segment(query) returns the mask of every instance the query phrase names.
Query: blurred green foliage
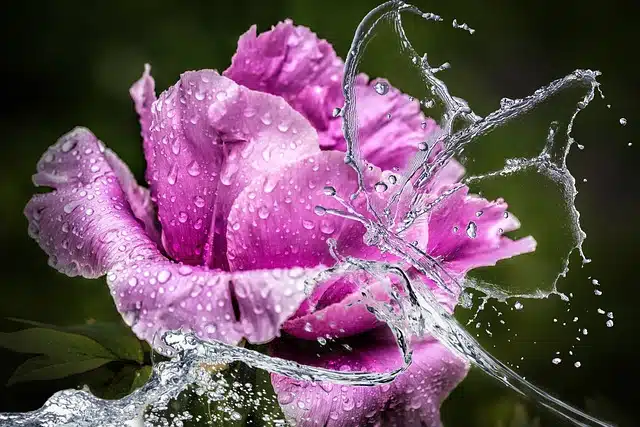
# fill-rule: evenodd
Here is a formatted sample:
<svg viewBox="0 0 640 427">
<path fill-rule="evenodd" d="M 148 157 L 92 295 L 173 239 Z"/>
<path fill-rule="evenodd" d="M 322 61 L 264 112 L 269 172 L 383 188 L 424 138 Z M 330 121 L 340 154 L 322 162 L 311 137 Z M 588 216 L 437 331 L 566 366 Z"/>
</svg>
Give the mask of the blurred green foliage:
<svg viewBox="0 0 640 427">
<path fill-rule="evenodd" d="M 578 182 L 582 227 L 589 233 L 584 249 L 593 262 L 581 268 L 578 255 L 573 254 L 570 274 L 558 282 L 560 290 L 574 296 L 569 304 L 555 297 L 545 300 L 522 300 L 524 310 L 512 310 L 514 302 L 490 304 L 467 326 L 487 348 L 518 371 L 557 396 L 627 427 L 637 422 L 635 394 L 628 392 L 638 381 L 634 315 L 639 292 L 633 280 L 639 233 L 634 223 L 638 210 L 636 167 L 637 145 L 627 146 L 636 136 L 638 82 L 633 64 L 638 39 L 626 17 L 634 16 L 632 2 L 538 1 L 517 2 L 461 0 L 447 3 L 415 2 L 425 10 L 441 14 L 449 23 L 454 17 L 476 29 L 475 35 L 409 19 L 406 28 L 418 51 L 428 51 L 433 64 L 451 61 L 452 69 L 441 74 L 454 94 L 467 99 L 478 114 L 484 115 L 497 108 L 502 97 L 518 98 L 577 68 L 600 68 L 606 101 L 596 101 L 576 120 L 575 136 L 586 150 L 573 150 L 568 163 Z M 71 1 L 11 2 L 0 17 L 3 45 L 5 98 L 0 124 L 3 130 L 3 157 L 10 160 L 0 168 L 0 236 L 3 246 L 0 316 L 27 319 L 54 325 L 87 325 L 120 321 L 103 280 L 90 281 L 62 276 L 47 265 L 45 255 L 27 235 L 22 209 L 34 191 L 30 178 L 40 154 L 62 134 L 77 125 L 87 126 L 125 160 L 142 182 L 144 167 L 137 123 L 127 89 L 140 76 L 144 62 L 151 62 L 159 91 L 171 85 L 183 70 L 228 67 L 238 36 L 254 23 L 260 31 L 288 17 L 330 41 L 340 55 L 345 56 L 358 21 L 377 3 L 373 1 L 220 1 L 174 2 L 159 0 L 92 2 Z M 562 194 L 549 180 L 533 175 L 484 183 L 477 190 L 489 197 L 504 196 L 524 226 L 518 235 L 534 234 L 540 246 L 536 254 L 504 262 L 476 275 L 511 290 L 549 289 L 571 240 Z M 442 409 L 446 425 L 472 427 L 558 426 L 563 423 L 476 371 L 472 371 Z M 468 151 L 465 166 L 474 173 L 499 168 L 507 157 L 536 155 L 541 149 L 550 120 L 563 119 L 582 93 L 575 91 L 562 95 L 537 112 L 484 138 Z M 149 369 L 135 351 L 118 355 L 132 363 L 87 364 L 89 372 L 52 381 L 0 386 L 0 411 L 34 409 L 59 388 L 86 385 L 121 391 L 140 384 Z M 419 97 L 423 89 L 417 77 L 403 63 L 393 38 L 382 34 L 370 46 L 362 68 L 371 76 L 383 76 L 402 89 Z M 41 355 L 36 360 L 1 348 L 0 384 L 16 383 L 15 372 L 41 370 L 45 353 L 35 347 L 21 350 Z M 95 341 L 111 352 L 126 352 L 76 326 L 71 329 L 46 326 L 49 334 L 73 334 Z M 9 333 L 21 329 L 14 321 L 0 319 L 0 330 Z M 598 308 L 614 313 L 615 328 L 607 328 Z M 458 309 L 457 316 L 466 323 L 476 310 Z M 590 277 L 599 279 L 604 294 L 596 297 Z M 550 363 L 559 351 L 564 362 L 558 365 Z M 630 123 L 622 128 L 617 121 L 624 116 Z M 12 348 L 5 333 L 0 340 Z"/>
</svg>

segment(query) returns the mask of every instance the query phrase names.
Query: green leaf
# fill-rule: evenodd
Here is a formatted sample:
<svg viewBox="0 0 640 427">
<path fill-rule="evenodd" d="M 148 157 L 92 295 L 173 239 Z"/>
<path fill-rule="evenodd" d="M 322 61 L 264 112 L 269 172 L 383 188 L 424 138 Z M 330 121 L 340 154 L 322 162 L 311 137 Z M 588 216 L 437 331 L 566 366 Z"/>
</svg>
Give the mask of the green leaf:
<svg viewBox="0 0 640 427">
<path fill-rule="evenodd" d="M 142 364 L 144 359 L 144 353 L 142 342 L 136 337 L 132 333 L 130 329 L 120 323 L 97 322 L 92 324 L 88 324 L 64 326 L 51 325 L 34 321 L 14 318 L 10 318 L 10 320 L 34 326 L 82 335 L 92 339 L 100 344 L 113 353 L 116 358 L 120 360 L 129 360 L 137 363 Z"/>
<path fill-rule="evenodd" d="M 95 369 L 112 361 L 110 358 L 88 358 L 72 360 L 59 360 L 53 359 L 47 356 L 36 356 L 26 361 L 18 367 L 9 379 L 7 385 L 36 380 L 48 380 L 57 379 L 89 371 Z"/>
<path fill-rule="evenodd" d="M 38 327 L 10 333 L 0 333 L 0 347 L 7 348 L 20 353 L 29 353 L 46 355 L 53 359 L 64 361 L 65 360 L 77 360 L 79 356 L 84 356 L 84 359 L 99 358 L 114 360 L 115 355 L 97 342 L 85 336 L 51 329 Z"/>
<path fill-rule="evenodd" d="M 148 365 L 145 365 L 136 372 L 133 382 L 132 382 L 130 391 L 132 392 L 142 386 L 147 382 L 151 375 L 152 371 L 152 366 Z"/>
</svg>

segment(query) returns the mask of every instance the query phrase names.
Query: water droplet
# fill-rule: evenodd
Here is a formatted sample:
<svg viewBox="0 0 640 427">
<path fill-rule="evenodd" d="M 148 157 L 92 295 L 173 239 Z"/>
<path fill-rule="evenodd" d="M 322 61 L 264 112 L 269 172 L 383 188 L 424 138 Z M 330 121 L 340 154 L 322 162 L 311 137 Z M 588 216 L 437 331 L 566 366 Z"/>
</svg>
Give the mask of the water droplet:
<svg viewBox="0 0 640 427">
<path fill-rule="evenodd" d="M 523 304 L 521 302 L 517 301 L 516 302 L 514 305 L 514 308 L 517 310 L 521 310 L 523 308 Z"/>
<path fill-rule="evenodd" d="M 76 146 L 77 142 L 76 140 L 72 139 L 67 139 L 61 146 L 61 151 L 66 153 L 72 150 Z"/>
<path fill-rule="evenodd" d="M 180 152 L 181 147 L 180 142 L 180 141 L 177 137 L 173 142 L 171 147 L 174 154 L 174 155 L 178 155 Z"/>
<path fill-rule="evenodd" d="M 205 201 L 203 198 L 199 196 L 195 196 L 194 199 L 194 204 L 199 208 L 201 208 L 205 206 Z"/>
<path fill-rule="evenodd" d="M 281 122 L 278 126 L 278 130 L 284 133 L 288 131 L 290 126 L 289 124 L 285 122 Z"/>
<path fill-rule="evenodd" d="M 619 121 L 622 126 L 625 126 L 627 123 L 627 119 L 623 117 L 622 116 Z"/>
<path fill-rule="evenodd" d="M 315 227 L 315 223 L 311 221 L 307 220 L 303 220 L 302 223 L 304 228 L 308 230 L 310 230 L 314 228 Z"/>
<path fill-rule="evenodd" d="M 258 209 L 258 214 L 261 219 L 266 219 L 269 217 L 270 213 L 269 209 L 265 206 L 263 206 Z"/>
<path fill-rule="evenodd" d="M 186 212 L 182 211 L 180 211 L 178 215 L 178 221 L 181 223 L 185 223 L 188 219 L 188 215 Z"/>
<path fill-rule="evenodd" d="M 312 332 L 313 330 L 312 326 L 308 321 L 304 326 L 304 330 L 307 332 Z"/>
<path fill-rule="evenodd" d="M 230 416 L 231 420 L 233 420 L 238 421 L 242 419 L 242 415 L 239 413 L 235 411 L 233 411 Z"/>
<path fill-rule="evenodd" d="M 477 236 L 477 226 L 475 222 L 471 221 L 468 225 L 466 229 L 466 231 L 467 235 L 471 238 L 476 238 Z"/>
<path fill-rule="evenodd" d="M 137 279 L 136 277 L 132 277 L 128 280 L 128 284 L 132 287 L 135 287 L 137 284 Z"/>
<path fill-rule="evenodd" d="M 226 99 L 227 99 L 228 94 L 223 90 L 216 93 L 216 99 L 219 101 L 223 101 Z"/>
<path fill-rule="evenodd" d="M 418 145 L 418 149 L 422 151 L 426 151 L 428 148 L 428 144 L 425 142 L 420 142 Z"/>
<path fill-rule="evenodd" d="M 380 95 L 385 95 L 387 94 L 389 90 L 389 86 L 387 82 L 381 81 L 379 81 L 374 84 L 374 88 L 376 92 Z"/>
<path fill-rule="evenodd" d="M 335 196 L 336 194 L 336 190 L 334 187 L 330 186 L 326 186 L 323 190 L 323 193 L 328 196 Z"/>
<path fill-rule="evenodd" d="M 199 175 L 200 173 L 200 167 L 197 161 L 193 160 L 187 167 L 187 171 L 189 175 L 195 177 Z"/>
<path fill-rule="evenodd" d="M 171 272 L 167 270 L 161 270 L 158 274 L 157 279 L 159 283 L 165 283 L 169 280 L 171 276 Z"/>
<path fill-rule="evenodd" d="M 576 368 L 580 368 L 581 367 L 581 363 L 580 361 L 576 361 L 574 364 L 574 365 Z"/>
<path fill-rule="evenodd" d="M 195 96 L 196 100 L 200 101 L 204 100 L 205 96 L 206 95 L 202 92 L 199 91 L 195 93 Z"/>
<path fill-rule="evenodd" d="M 394 175 L 389 175 L 388 179 L 391 184 L 394 185 L 395 185 L 397 181 L 397 177 Z"/>
<path fill-rule="evenodd" d="M 335 226 L 333 222 L 326 220 L 322 220 L 321 223 L 320 229 L 323 233 L 328 234 L 332 234 L 335 230 Z"/>
<path fill-rule="evenodd" d="M 610 328 L 614 326 L 614 324 L 613 320 L 609 319 L 610 320 L 607 320 L 605 324 L 606 324 L 606 326 Z"/>
<path fill-rule="evenodd" d="M 562 359 L 557 357 L 552 359 L 552 363 L 556 365 L 560 364 L 562 361 Z"/>
<path fill-rule="evenodd" d="M 376 192 L 380 193 L 385 192 L 388 188 L 388 187 L 385 183 L 381 182 L 377 182 L 374 187 Z"/>
<path fill-rule="evenodd" d="M 314 213 L 319 216 L 322 216 L 326 214 L 326 209 L 323 207 L 318 205 L 314 207 Z"/>
<path fill-rule="evenodd" d="M 262 116 L 261 120 L 264 125 L 269 125 L 272 123 L 272 119 L 270 114 L 271 113 L 267 112 Z"/>
<path fill-rule="evenodd" d="M 187 265 L 181 265 L 178 270 L 179 273 L 184 276 L 190 275 L 192 272 L 193 271 L 191 267 Z"/>
<path fill-rule="evenodd" d="M 336 118 L 340 116 L 342 112 L 341 108 L 336 107 L 336 108 L 333 109 L 332 114 L 333 117 Z"/>
<path fill-rule="evenodd" d="M 177 179 L 178 165 L 174 163 L 171 167 L 167 177 L 167 181 L 170 185 L 174 185 L 176 183 Z"/>
</svg>

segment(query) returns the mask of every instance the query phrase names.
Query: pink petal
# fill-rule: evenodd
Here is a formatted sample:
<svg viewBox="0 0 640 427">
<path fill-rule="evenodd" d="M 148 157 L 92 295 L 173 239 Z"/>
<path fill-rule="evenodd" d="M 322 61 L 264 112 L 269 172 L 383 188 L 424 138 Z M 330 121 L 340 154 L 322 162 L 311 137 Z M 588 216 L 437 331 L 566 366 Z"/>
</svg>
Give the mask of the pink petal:
<svg viewBox="0 0 640 427">
<path fill-rule="evenodd" d="M 266 342 L 278 335 L 282 323 L 295 312 L 304 297 L 304 281 L 311 272 L 301 269 L 282 269 L 232 273 L 210 270 L 206 267 L 191 267 L 175 263 L 163 256 L 155 243 L 145 232 L 144 223 L 136 218 L 127 194 L 132 185 L 130 174 L 125 165 L 86 129 L 79 128 L 63 137 L 46 152 L 38 164 L 38 172 L 34 177 L 35 184 L 51 186 L 55 191 L 34 196 L 25 208 L 30 234 L 50 257 L 50 264 L 65 274 L 94 278 L 106 274 L 117 308 L 139 337 L 151 341 L 166 329 L 189 328 L 202 337 L 218 339 L 236 344 L 243 336 L 253 342 Z"/>
<path fill-rule="evenodd" d="M 270 171 L 319 151 L 315 130 L 281 98 L 247 89 L 211 70 L 184 73 L 178 83 L 161 94 L 151 107 L 152 120 L 148 132 L 147 143 L 151 150 L 148 162 L 148 177 L 153 195 L 157 200 L 165 250 L 174 259 L 192 264 L 226 267 L 224 238 L 215 238 L 226 229 L 226 219 L 231 203 L 257 172 Z M 143 128 L 148 121 L 144 108 L 140 108 Z M 150 77 L 143 77 L 144 87 L 148 89 Z M 131 91 L 135 94 L 142 92 L 139 84 Z"/>
<path fill-rule="evenodd" d="M 241 37 L 231 65 L 223 74 L 236 82 L 252 89 L 270 93 L 284 97 L 290 105 L 306 117 L 318 131 L 321 146 L 326 149 L 345 150 L 346 146 L 341 129 L 342 121 L 340 117 L 334 117 L 333 110 L 344 105 L 342 92 L 343 62 L 335 53 L 330 44 L 320 39 L 307 28 L 294 25 L 288 20 L 257 36 L 255 25 Z M 418 103 L 392 87 L 385 95 L 378 94 L 375 89 L 376 81 L 368 82 L 366 75 L 359 75 L 356 80 L 357 106 L 361 152 L 366 160 L 384 169 L 403 168 L 417 149 L 419 142 L 424 141 L 435 129 L 435 121 L 423 117 Z"/>
<path fill-rule="evenodd" d="M 462 187 L 441 203 L 432 213 L 429 219 L 429 234 L 428 253 L 433 256 L 441 258 L 448 270 L 461 274 L 478 267 L 495 265 L 499 260 L 534 251 L 536 246 L 535 240 L 530 236 L 515 241 L 502 235 L 506 232 L 511 231 L 519 228 L 520 224 L 514 216 L 506 212 L 507 205 L 502 199 L 492 202 L 474 195 L 468 195 L 468 187 Z"/>
<path fill-rule="evenodd" d="M 227 229 L 227 241 L 229 264 L 232 271 L 268 268 L 282 268 L 293 265 L 301 267 L 314 267 L 321 264 L 329 266 L 335 263 L 329 252 L 327 238 L 335 238 L 338 243 L 338 250 L 345 255 L 362 256 L 376 256 L 379 252 L 376 247 L 367 246 L 362 238 L 367 228 L 359 222 L 328 214 L 320 216 L 315 211 L 316 206 L 344 210 L 343 206 L 332 196 L 325 194 L 325 187 L 333 187 L 339 196 L 347 198 L 357 190 L 356 175 L 353 169 L 344 163 L 344 154 L 336 151 L 325 151 L 306 158 L 297 163 L 286 166 L 273 173 L 260 175 L 242 191 L 235 201 L 229 215 Z M 380 176 L 380 170 L 376 169 L 368 172 L 368 179 L 374 181 Z M 354 205 L 364 211 L 364 199 L 359 196 Z"/>
<path fill-rule="evenodd" d="M 413 362 L 406 372 L 402 373 L 390 384 L 368 387 L 348 386 L 326 383 L 313 384 L 273 374 L 272 382 L 285 416 L 299 427 L 325 426 L 330 427 L 363 426 L 395 426 L 400 427 L 423 426 L 433 427 L 440 426 L 440 407 L 442 402 L 466 374 L 469 366 L 436 341 L 430 339 L 413 343 Z M 299 362 L 344 371 L 388 372 L 401 366 L 402 359 L 396 344 L 387 328 L 383 328 L 345 341 L 351 348 L 347 349 L 338 342 L 321 347 L 294 340 L 284 340 L 274 347 L 276 355 L 293 359 Z M 314 355 L 320 352 L 320 358 Z"/>
<path fill-rule="evenodd" d="M 155 82 L 153 78 L 150 74 L 150 64 L 145 64 L 143 75 L 130 89 L 130 95 L 134 102 L 135 109 L 139 116 L 139 120 L 141 128 L 141 134 L 143 142 L 143 148 L 147 165 L 151 162 L 153 154 L 153 149 L 150 134 L 150 130 L 152 122 L 152 104 L 156 101 L 155 86 Z"/>
</svg>

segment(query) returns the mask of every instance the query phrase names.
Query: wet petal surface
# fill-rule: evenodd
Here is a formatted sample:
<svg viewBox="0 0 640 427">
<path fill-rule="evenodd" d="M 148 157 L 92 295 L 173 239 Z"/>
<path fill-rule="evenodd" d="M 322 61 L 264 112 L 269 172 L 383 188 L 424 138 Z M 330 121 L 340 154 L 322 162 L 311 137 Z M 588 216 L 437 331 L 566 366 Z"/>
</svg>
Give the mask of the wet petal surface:
<svg viewBox="0 0 640 427">
<path fill-rule="evenodd" d="M 205 264 L 214 267 L 226 267 L 224 239 L 215 237 L 224 234 L 226 219 L 231 203 L 257 172 L 269 171 L 319 151 L 316 133 L 306 120 L 281 98 L 247 89 L 211 70 L 184 73 L 178 83 L 161 94 L 151 107 L 151 121 L 146 140 L 151 151 L 147 174 L 153 195 L 157 201 L 164 248 L 173 259 L 194 265 Z"/>
<path fill-rule="evenodd" d="M 278 335 L 282 323 L 295 312 L 304 298 L 304 281 L 311 272 L 300 268 L 263 270 L 231 273 L 179 264 L 167 259 L 144 230 L 145 224 L 136 218 L 120 180 L 123 173 L 130 174 L 124 165 L 118 161 L 116 171 L 111 165 L 115 158 L 88 129 L 79 128 L 63 137 L 46 152 L 38 164 L 38 172 L 34 177 L 35 184 L 53 187 L 54 191 L 34 196 L 25 209 L 31 235 L 50 257 L 50 264 L 65 274 L 98 277 L 105 274 L 118 309 L 140 338 L 153 342 L 166 330 L 182 328 L 192 330 L 204 338 L 213 338 L 234 344 L 244 337 L 253 342 L 266 342 Z"/>
<path fill-rule="evenodd" d="M 315 384 L 272 374 L 272 383 L 287 419 L 295 421 L 297 426 L 307 427 L 316 426 L 338 427 L 355 426 L 440 426 L 440 405 L 449 393 L 466 374 L 468 366 L 436 341 L 429 339 L 413 343 L 413 364 L 390 384 L 364 387 L 324 383 Z M 366 334 L 323 346 L 306 344 L 288 338 L 274 347 L 274 355 L 290 357 L 299 362 L 344 371 L 387 372 L 402 366 L 402 358 L 392 335 L 386 326 Z"/>
<path fill-rule="evenodd" d="M 346 150 L 346 145 L 342 131 L 342 119 L 333 112 L 344 105 L 342 83 L 344 63 L 337 55 L 329 43 L 320 39 L 307 28 L 295 25 L 288 20 L 257 36 L 255 25 L 239 39 L 237 51 L 230 67 L 222 74 L 247 87 L 281 96 L 294 108 L 305 116 L 318 131 L 321 146 L 325 149 Z M 404 167 L 417 151 L 419 143 L 426 140 L 435 130 L 436 124 L 421 113 L 419 104 L 381 79 L 370 81 L 366 75 L 359 75 L 356 80 L 356 87 L 359 137 L 362 154 L 366 160 L 385 170 Z"/>
</svg>

